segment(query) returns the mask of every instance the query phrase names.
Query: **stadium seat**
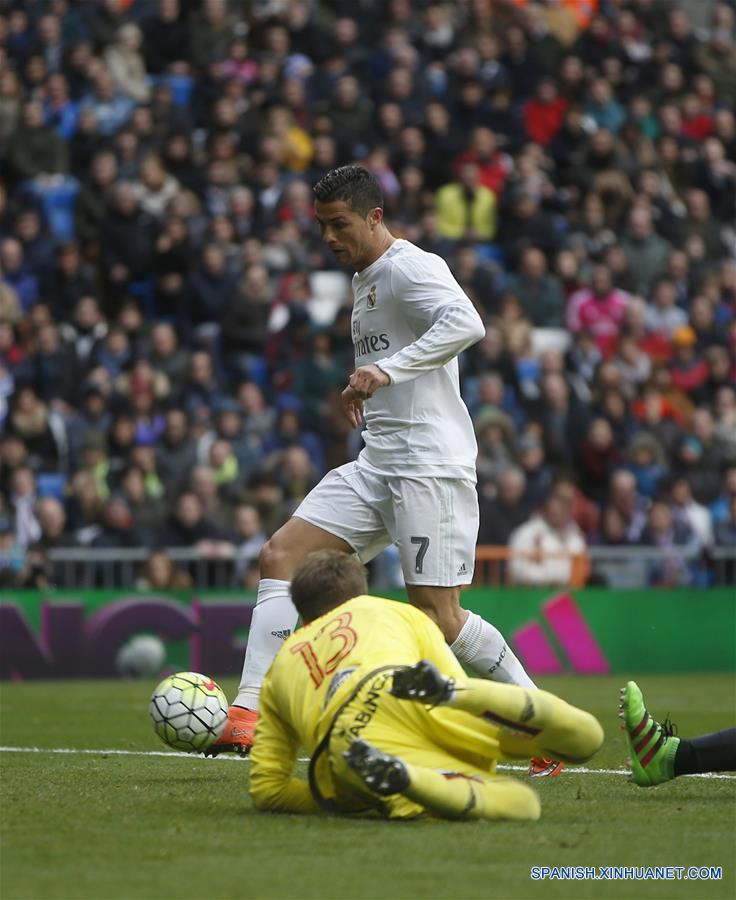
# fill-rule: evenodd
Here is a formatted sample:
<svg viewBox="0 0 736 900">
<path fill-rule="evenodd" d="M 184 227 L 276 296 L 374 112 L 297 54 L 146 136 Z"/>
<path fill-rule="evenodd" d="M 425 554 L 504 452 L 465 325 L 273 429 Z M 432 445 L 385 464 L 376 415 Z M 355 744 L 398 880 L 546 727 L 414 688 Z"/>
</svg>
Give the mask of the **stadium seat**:
<svg viewBox="0 0 736 900">
<path fill-rule="evenodd" d="M 38 497 L 51 497 L 59 500 L 63 500 L 66 483 L 66 477 L 60 473 L 39 473 L 36 477 L 36 488 Z"/>
<path fill-rule="evenodd" d="M 31 196 L 41 204 L 46 220 L 53 235 L 59 242 L 73 241 L 75 237 L 75 205 L 80 186 L 78 181 L 74 177 L 57 175 L 52 177 L 38 178 L 27 181 L 22 185 L 21 190 Z"/>
</svg>

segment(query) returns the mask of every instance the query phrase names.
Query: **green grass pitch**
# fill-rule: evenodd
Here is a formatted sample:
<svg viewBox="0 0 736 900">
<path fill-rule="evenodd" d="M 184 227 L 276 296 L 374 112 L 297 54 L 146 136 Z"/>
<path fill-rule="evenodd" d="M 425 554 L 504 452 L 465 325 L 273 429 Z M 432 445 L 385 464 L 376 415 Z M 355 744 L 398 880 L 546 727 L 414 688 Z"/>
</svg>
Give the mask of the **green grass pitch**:
<svg viewBox="0 0 736 900">
<path fill-rule="evenodd" d="M 0 896 L 3 900 L 101 898 L 380 898 L 707 898 L 736 897 L 736 779 L 685 778 L 655 789 L 637 789 L 621 775 L 575 774 L 570 769 L 558 779 L 536 779 L 543 806 L 542 820 L 535 824 L 415 822 L 407 823 L 265 815 L 254 812 L 247 795 L 249 762 L 142 754 L 166 750 L 153 733 L 147 714 L 148 682 L 57 682 L 1 685 L 0 690 L 1 797 Z M 639 680 L 651 710 L 662 717 L 669 711 L 685 737 L 732 726 L 736 717 L 736 687 L 730 675 L 641 676 Z M 606 729 L 607 742 L 589 766 L 599 769 L 620 769 L 626 750 L 616 717 L 617 689 L 625 678 L 545 678 L 543 686 L 598 715 Z M 722 866 L 720 881 L 531 881 L 531 866 Z M 7 752 L 8 747 L 89 749 L 94 753 Z M 118 755 L 101 751 L 117 749 L 142 755 Z M 230 696 L 235 684 L 224 683 Z"/>
</svg>

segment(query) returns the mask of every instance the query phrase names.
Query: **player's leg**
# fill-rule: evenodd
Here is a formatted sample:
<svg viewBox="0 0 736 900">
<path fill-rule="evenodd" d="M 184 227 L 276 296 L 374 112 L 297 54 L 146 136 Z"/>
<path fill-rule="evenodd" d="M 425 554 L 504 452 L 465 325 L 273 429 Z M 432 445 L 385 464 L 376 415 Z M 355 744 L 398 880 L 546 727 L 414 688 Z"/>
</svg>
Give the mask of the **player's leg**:
<svg viewBox="0 0 736 900">
<path fill-rule="evenodd" d="M 372 501 L 380 505 L 381 484 L 365 487 L 354 464 L 348 464 L 328 473 L 308 495 L 288 522 L 265 544 L 260 556 L 261 578 L 252 618 L 238 695 L 229 710 L 227 726 L 219 740 L 207 750 L 208 755 L 229 751 L 245 753 L 252 744 L 257 718 L 258 698 L 263 680 L 273 658 L 284 641 L 297 625 L 297 614 L 290 598 L 290 582 L 296 568 L 309 553 L 321 549 L 333 549 L 359 553 L 362 558 L 370 558 L 390 541 Z"/>
<path fill-rule="evenodd" d="M 478 615 L 460 606 L 460 588 L 472 582 L 479 517 L 477 496 L 474 484 L 468 480 L 433 478 L 397 478 L 389 480 L 393 496 L 393 537 L 398 546 L 410 601 L 436 622 L 458 659 L 480 677 L 530 687 L 534 684 L 498 629 Z"/>
<path fill-rule="evenodd" d="M 238 693 L 228 711 L 228 720 L 222 735 L 205 753 L 212 756 L 226 751 L 246 754 L 252 745 L 258 719 L 259 693 L 266 673 L 279 648 L 296 627 L 298 615 L 290 597 L 290 582 L 294 572 L 302 560 L 311 552 L 321 549 L 335 549 L 349 553 L 353 551 L 349 545 L 329 532 L 299 518 L 293 517 L 274 534 L 261 550 L 260 559 L 261 578 L 258 587 L 256 603 L 253 608 L 243 668 Z"/>
<path fill-rule="evenodd" d="M 342 754 L 346 765 L 369 790 L 387 799 L 386 810 L 391 817 L 406 817 L 414 812 L 412 807 L 398 801 L 396 795 L 400 795 L 421 809 L 442 818 L 457 820 L 491 819 L 537 820 L 540 814 L 540 803 L 534 791 L 524 784 L 509 778 L 491 777 L 455 771 L 457 761 L 448 756 L 441 770 L 409 763 L 396 756 L 383 752 L 365 741 L 356 739 Z"/>
<path fill-rule="evenodd" d="M 352 547 L 339 537 L 295 515 L 281 527 L 264 545 L 260 554 L 260 579 L 256 603 L 252 615 L 242 677 L 235 705 L 251 709 L 258 709 L 258 697 L 264 676 L 273 658 L 284 641 L 296 627 L 298 614 L 290 598 L 290 583 L 294 572 L 307 555 L 315 550 L 330 549 L 352 553 Z"/>
<path fill-rule="evenodd" d="M 333 726 L 329 746 L 330 771 L 348 797 L 379 809 L 389 818 L 413 818 L 428 812 L 447 818 L 489 818 L 536 819 L 539 815 L 539 804 L 534 792 L 521 782 L 497 778 L 491 774 L 498 754 L 498 729 L 465 714 L 442 708 L 429 711 L 425 705 L 404 702 L 391 694 L 392 677 L 383 677 L 373 681 L 341 711 Z M 449 667 L 462 677 L 461 669 L 442 644 L 440 656 L 449 661 Z"/>
<path fill-rule="evenodd" d="M 480 677 L 521 686 L 535 687 L 533 682 L 499 630 L 477 614 L 460 607 L 461 586 L 441 587 L 406 583 L 407 591 L 411 603 L 421 609 L 436 622 L 457 658 Z"/>
<path fill-rule="evenodd" d="M 603 731 L 596 718 L 545 691 L 496 683 L 481 679 L 451 679 L 442 674 L 433 663 L 424 660 L 414 666 L 395 672 L 390 693 L 395 697 L 462 710 L 489 723 L 498 737 L 501 751 L 505 757 L 524 758 L 538 754 L 547 755 L 573 763 L 585 762 L 598 750 L 603 740 Z"/>
<path fill-rule="evenodd" d="M 640 786 L 652 786 L 663 783 L 681 775 L 736 770 L 736 728 L 690 739 L 676 737 L 671 724 L 667 719 L 661 724 L 648 713 L 641 690 L 635 682 L 631 681 L 621 690 L 620 713 L 626 734 L 633 781 Z"/>
</svg>

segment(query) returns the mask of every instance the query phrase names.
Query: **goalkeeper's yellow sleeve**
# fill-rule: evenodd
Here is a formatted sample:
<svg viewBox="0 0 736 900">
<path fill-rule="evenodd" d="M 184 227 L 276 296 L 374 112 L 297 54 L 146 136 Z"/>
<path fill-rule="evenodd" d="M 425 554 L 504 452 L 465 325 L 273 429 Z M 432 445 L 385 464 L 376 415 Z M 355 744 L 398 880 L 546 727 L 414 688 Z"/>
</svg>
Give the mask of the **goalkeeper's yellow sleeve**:
<svg viewBox="0 0 736 900">
<path fill-rule="evenodd" d="M 258 810 L 277 812 L 306 814 L 319 812 L 320 808 L 313 798 L 307 783 L 293 775 L 299 747 L 299 741 L 293 729 L 281 717 L 272 701 L 267 678 L 261 694 L 260 713 L 254 745 L 251 752 L 250 795 Z"/>
</svg>

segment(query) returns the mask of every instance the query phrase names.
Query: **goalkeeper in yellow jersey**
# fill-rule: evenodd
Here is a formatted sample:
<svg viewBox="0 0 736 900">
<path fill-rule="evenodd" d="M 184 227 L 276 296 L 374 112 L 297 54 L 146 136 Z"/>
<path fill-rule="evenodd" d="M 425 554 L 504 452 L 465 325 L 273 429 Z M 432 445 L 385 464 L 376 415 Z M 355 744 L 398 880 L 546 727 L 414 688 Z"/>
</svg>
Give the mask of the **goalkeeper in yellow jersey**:
<svg viewBox="0 0 736 900">
<path fill-rule="evenodd" d="M 541 810 L 536 793 L 524 782 L 495 774 L 496 761 L 500 758 L 525 759 L 538 754 L 575 764 L 588 760 L 604 740 L 602 728 L 593 716 L 544 691 L 467 677 L 448 647 L 438 627 L 423 612 L 407 604 L 368 596 L 365 570 L 355 558 L 330 549 L 310 554 L 291 583 L 292 598 L 305 625 L 288 638 L 270 666 L 261 695 L 261 713 L 251 757 L 250 793 L 258 809 L 296 813 L 336 812 L 355 813 L 375 811 L 389 818 L 409 818 L 427 814 L 445 818 L 538 819 Z M 311 757 L 308 782 L 293 776 L 298 748 L 305 747 Z"/>
</svg>

